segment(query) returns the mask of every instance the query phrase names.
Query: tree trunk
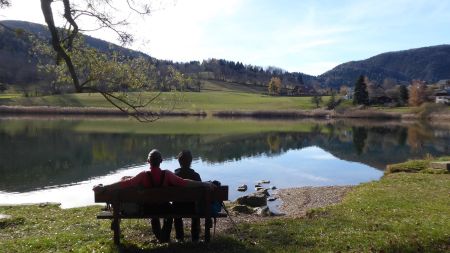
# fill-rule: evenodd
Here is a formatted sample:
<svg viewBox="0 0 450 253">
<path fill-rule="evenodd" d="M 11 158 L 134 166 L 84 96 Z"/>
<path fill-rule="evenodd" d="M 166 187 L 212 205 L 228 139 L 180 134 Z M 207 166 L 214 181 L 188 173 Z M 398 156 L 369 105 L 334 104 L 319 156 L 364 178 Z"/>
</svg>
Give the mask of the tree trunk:
<svg viewBox="0 0 450 253">
<path fill-rule="evenodd" d="M 80 86 L 79 80 L 77 75 L 72 61 L 70 57 L 61 45 L 61 42 L 58 33 L 57 29 L 54 22 L 52 9 L 51 6 L 53 0 L 41 0 L 41 8 L 46 22 L 52 37 L 52 45 L 57 54 L 57 59 L 62 58 L 65 62 L 68 68 L 76 92 L 82 92 L 82 86 Z"/>
</svg>

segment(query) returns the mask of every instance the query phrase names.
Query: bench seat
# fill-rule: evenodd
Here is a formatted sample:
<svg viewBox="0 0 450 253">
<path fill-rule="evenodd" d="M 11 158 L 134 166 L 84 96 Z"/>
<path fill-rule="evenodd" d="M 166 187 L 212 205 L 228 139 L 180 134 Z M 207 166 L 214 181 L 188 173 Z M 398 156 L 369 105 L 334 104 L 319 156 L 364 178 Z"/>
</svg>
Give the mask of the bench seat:
<svg viewBox="0 0 450 253">
<path fill-rule="evenodd" d="M 97 219 L 107 219 L 111 220 L 111 228 L 114 232 L 114 242 L 120 245 L 120 219 L 138 219 L 161 218 L 205 218 L 205 231 L 204 235 L 205 242 L 209 242 L 210 238 L 211 218 L 220 218 L 227 217 L 226 213 L 219 213 L 214 216 L 211 212 L 211 204 L 216 201 L 220 203 L 224 201 L 228 200 L 228 186 L 220 186 L 212 189 L 205 187 L 169 187 L 142 189 L 127 189 L 104 192 L 99 192 L 95 193 L 95 203 L 105 203 L 112 208 L 102 212 L 97 215 Z M 178 213 L 173 213 L 169 211 L 165 211 L 156 207 L 148 213 L 125 214 L 120 212 L 122 205 L 130 204 L 145 205 L 156 205 L 169 202 L 190 202 L 196 203 L 197 211 Z"/>
</svg>

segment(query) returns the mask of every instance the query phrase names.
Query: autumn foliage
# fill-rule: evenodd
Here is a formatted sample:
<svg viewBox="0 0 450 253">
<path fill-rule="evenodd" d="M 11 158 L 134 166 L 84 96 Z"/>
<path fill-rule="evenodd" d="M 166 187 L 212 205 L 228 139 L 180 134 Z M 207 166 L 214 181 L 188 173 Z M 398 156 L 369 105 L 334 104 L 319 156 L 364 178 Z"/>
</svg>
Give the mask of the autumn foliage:
<svg viewBox="0 0 450 253">
<path fill-rule="evenodd" d="M 409 91 L 409 97 L 408 102 L 410 106 L 419 106 L 426 101 L 426 86 L 424 82 L 416 80 L 413 80 L 412 84 Z"/>
</svg>

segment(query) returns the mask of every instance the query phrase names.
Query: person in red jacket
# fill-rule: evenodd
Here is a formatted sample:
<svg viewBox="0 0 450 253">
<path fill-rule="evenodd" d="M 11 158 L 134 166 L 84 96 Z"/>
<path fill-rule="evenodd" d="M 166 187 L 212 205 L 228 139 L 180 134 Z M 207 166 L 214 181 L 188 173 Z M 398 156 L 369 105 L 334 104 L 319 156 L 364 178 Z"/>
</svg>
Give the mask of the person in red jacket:
<svg viewBox="0 0 450 253">
<path fill-rule="evenodd" d="M 171 186 L 188 187 L 206 186 L 210 188 L 215 188 L 213 184 L 206 182 L 201 182 L 182 178 L 177 176 L 172 172 L 168 170 L 161 170 L 160 165 L 162 162 L 162 155 L 158 150 L 154 149 L 150 151 L 147 161 L 150 163 L 150 171 L 144 171 L 133 177 L 130 177 L 118 182 L 108 185 L 101 185 L 94 186 L 93 190 L 96 192 L 109 191 L 118 189 L 122 189 L 134 187 L 141 187 L 146 188 Z M 153 233 L 160 242 L 166 242 L 170 240 L 170 236 L 171 224 L 166 224 L 166 220 L 161 232 L 161 228 L 159 219 L 152 219 L 151 221 Z"/>
</svg>

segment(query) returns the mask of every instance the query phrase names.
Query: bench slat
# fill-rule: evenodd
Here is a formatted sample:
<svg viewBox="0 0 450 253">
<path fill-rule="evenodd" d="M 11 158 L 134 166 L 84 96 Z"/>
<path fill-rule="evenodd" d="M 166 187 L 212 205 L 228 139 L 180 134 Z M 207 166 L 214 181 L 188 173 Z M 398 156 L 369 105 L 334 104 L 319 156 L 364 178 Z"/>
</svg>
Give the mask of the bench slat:
<svg viewBox="0 0 450 253">
<path fill-rule="evenodd" d="M 148 204 L 155 203 L 162 203 L 170 201 L 179 202 L 194 202 L 203 199 L 207 191 L 210 191 L 205 187 L 162 187 L 164 188 L 136 189 L 125 189 L 116 191 L 99 193 L 95 193 L 95 202 L 98 203 L 106 202 L 110 203 L 114 201 L 121 202 L 146 203 Z M 211 201 L 221 201 L 228 200 L 228 186 L 220 186 L 211 191 Z"/>
</svg>

